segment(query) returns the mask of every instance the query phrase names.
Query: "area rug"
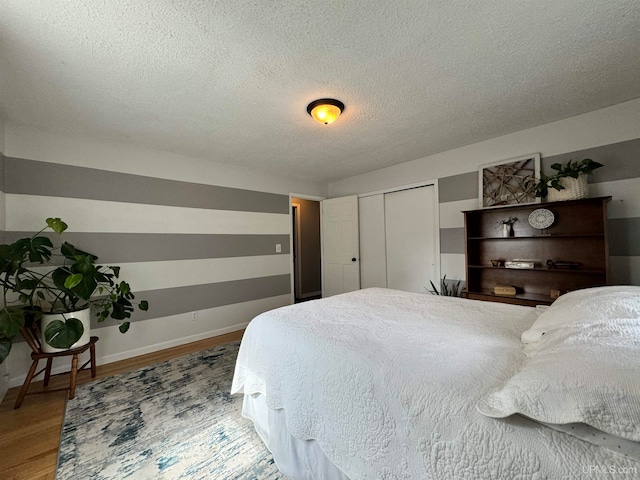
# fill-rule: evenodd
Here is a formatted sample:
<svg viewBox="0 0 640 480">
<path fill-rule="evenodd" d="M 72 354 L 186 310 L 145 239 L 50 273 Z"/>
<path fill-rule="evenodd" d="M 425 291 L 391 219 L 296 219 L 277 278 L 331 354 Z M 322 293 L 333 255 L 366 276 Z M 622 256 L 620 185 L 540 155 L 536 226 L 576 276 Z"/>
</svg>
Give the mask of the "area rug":
<svg viewBox="0 0 640 480">
<path fill-rule="evenodd" d="M 242 397 L 229 394 L 239 342 L 221 346 L 77 387 L 75 399 L 68 401 L 61 439 L 57 475 L 57 480 L 84 479 L 106 480 L 135 479 L 250 479 L 281 480 L 287 478 L 278 471 L 271 455 L 256 433 L 251 422 L 241 417 Z"/>
</svg>

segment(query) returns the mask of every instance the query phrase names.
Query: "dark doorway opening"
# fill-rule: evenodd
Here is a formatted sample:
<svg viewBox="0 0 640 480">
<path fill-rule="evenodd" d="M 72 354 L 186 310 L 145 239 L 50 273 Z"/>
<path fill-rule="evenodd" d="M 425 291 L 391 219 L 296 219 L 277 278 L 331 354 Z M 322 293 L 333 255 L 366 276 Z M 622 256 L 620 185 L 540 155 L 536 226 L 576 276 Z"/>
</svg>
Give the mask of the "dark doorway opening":
<svg viewBox="0 0 640 480">
<path fill-rule="evenodd" d="M 320 201 L 302 199 L 293 197 L 292 202 L 293 259 L 294 269 L 294 294 L 296 303 L 321 298 L 322 287 L 321 278 L 320 207 Z"/>
</svg>

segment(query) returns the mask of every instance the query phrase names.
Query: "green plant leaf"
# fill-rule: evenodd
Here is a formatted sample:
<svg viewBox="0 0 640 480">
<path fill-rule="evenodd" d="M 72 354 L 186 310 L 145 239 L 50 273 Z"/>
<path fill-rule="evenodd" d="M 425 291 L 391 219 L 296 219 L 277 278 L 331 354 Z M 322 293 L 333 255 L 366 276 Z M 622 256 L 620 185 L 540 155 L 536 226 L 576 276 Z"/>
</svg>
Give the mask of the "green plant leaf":
<svg viewBox="0 0 640 480">
<path fill-rule="evenodd" d="M 16 281 L 16 290 L 32 290 L 36 288 L 39 284 L 39 281 L 35 279 L 27 279 L 17 278 Z"/>
<path fill-rule="evenodd" d="M 130 322 L 123 322 L 119 327 L 120 332 L 124 334 L 125 333 L 129 330 L 130 324 Z"/>
<path fill-rule="evenodd" d="M 130 288 L 129 284 L 123 281 L 121 281 L 119 285 L 119 289 L 122 294 L 127 294 L 130 292 Z"/>
<path fill-rule="evenodd" d="M 68 225 L 59 218 L 57 217 L 55 218 L 47 218 L 46 220 L 47 226 L 57 233 L 58 234 L 60 234 L 65 231 L 68 227 Z"/>
<path fill-rule="evenodd" d="M 118 320 L 122 320 L 126 318 L 130 318 L 132 313 L 134 309 L 130 301 L 123 297 L 118 297 L 116 301 L 112 305 L 111 318 Z"/>
<path fill-rule="evenodd" d="M 139 303 L 138 307 L 140 310 L 147 311 L 149 306 L 148 303 L 148 301 L 144 300 Z"/>
<path fill-rule="evenodd" d="M 592 170 L 603 167 L 604 165 L 598 162 L 596 162 L 591 159 L 585 159 L 584 158 L 583 163 L 587 166 Z"/>
<path fill-rule="evenodd" d="M 95 269 L 93 273 L 94 277 L 98 283 L 109 283 L 109 278 L 113 275 L 106 274 L 97 269 Z"/>
<path fill-rule="evenodd" d="M 79 340 L 84 332 L 84 328 L 81 321 L 75 318 L 68 318 L 66 321 L 56 320 L 50 323 L 45 330 L 44 335 L 46 343 L 54 348 L 67 349 Z"/>
<path fill-rule="evenodd" d="M 108 267 L 112 270 L 115 277 L 118 278 L 119 276 L 120 271 L 121 267 L 117 266 L 110 266 Z"/>
<path fill-rule="evenodd" d="M 74 264 L 70 267 L 72 271 L 86 275 L 96 276 L 98 271 L 94 263 L 93 257 L 89 255 L 76 255 Z"/>
<path fill-rule="evenodd" d="M 8 338 L 4 338 L 0 337 L 0 364 L 3 363 L 8 356 L 10 352 L 12 344 L 12 340 Z"/>
<path fill-rule="evenodd" d="M 89 257 L 92 263 L 96 261 L 98 257 L 94 255 L 76 248 L 75 246 L 65 241 L 61 246 L 61 252 L 67 259 L 75 261 L 82 261 L 85 257 Z"/>
<path fill-rule="evenodd" d="M 28 244 L 29 260 L 32 262 L 43 263 L 51 258 L 52 253 L 51 249 L 53 246 L 51 240 L 46 237 L 36 237 L 28 240 Z"/>
<path fill-rule="evenodd" d="M 559 163 L 555 163 L 550 166 L 551 169 L 558 171 L 562 170 L 562 165 Z"/>
<path fill-rule="evenodd" d="M 65 267 L 60 267 L 52 272 L 51 278 L 54 283 L 55 287 L 67 294 L 71 292 L 64 286 L 67 279 L 72 273 Z"/>
<path fill-rule="evenodd" d="M 19 332 L 19 327 L 24 326 L 25 320 L 24 310 L 22 308 L 10 307 L 0 309 L 0 335 L 1 335 L 10 339 L 14 338 Z"/>
<path fill-rule="evenodd" d="M 68 276 L 65 281 L 64 284 L 65 288 L 69 289 L 70 290 L 72 289 L 81 283 L 83 279 L 83 275 L 78 273 L 77 274 L 73 274 Z"/>
<path fill-rule="evenodd" d="M 63 242 L 63 243 L 60 248 L 61 248 L 61 254 L 65 256 L 65 258 L 72 260 L 75 260 L 76 249 L 73 245 L 67 242 Z"/>
<path fill-rule="evenodd" d="M 84 275 L 81 280 L 79 284 L 74 287 L 70 289 L 74 295 L 83 300 L 88 301 L 96 289 L 98 285 L 94 278 L 90 276 Z"/>
</svg>

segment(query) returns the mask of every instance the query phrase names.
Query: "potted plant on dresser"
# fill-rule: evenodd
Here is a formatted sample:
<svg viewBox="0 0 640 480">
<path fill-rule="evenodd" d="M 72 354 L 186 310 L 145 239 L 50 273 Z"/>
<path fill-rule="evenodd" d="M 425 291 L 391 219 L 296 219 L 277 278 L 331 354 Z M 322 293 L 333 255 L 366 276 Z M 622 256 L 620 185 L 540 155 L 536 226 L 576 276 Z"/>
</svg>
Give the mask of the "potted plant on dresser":
<svg viewBox="0 0 640 480">
<path fill-rule="evenodd" d="M 129 319 L 136 308 L 132 302 L 136 298 L 128 283 L 119 279 L 120 267 L 96 265 L 97 256 L 79 249 L 66 241 L 56 248 L 49 238 L 40 234 L 49 228 L 60 235 L 68 228 L 60 218 L 48 218 L 46 227 L 31 237 L 19 239 L 11 244 L 0 245 L 0 285 L 3 291 L 4 304 L 0 313 L 0 364 L 9 356 L 12 344 L 21 327 L 40 320 L 41 344 L 42 350 L 49 353 L 82 346 L 89 342 L 90 318 L 92 310 L 100 322 L 110 318 L 120 322 L 119 330 L 125 334 L 129 328 Z M 148 302 L 142 301 L 136 306 L 141 310 L 148 310 Z"/>
<path fill-rule="evenodd" d="M 587 197 L 588 193 L 587 175 L 591 175 L 595 169 L 602 167 L 603 165 L 590 159 L 584 159 L 579 162 L 570 160 L 564 165 L 557 163 L 552 164 L 550 168 L 557 172 L 553 175 L 547 176 L 540 171 L 540 180 L 536 182 L 534 186 L 537 197 L 546 197 L 548 201 L 576 200 Z"/>
</svg>

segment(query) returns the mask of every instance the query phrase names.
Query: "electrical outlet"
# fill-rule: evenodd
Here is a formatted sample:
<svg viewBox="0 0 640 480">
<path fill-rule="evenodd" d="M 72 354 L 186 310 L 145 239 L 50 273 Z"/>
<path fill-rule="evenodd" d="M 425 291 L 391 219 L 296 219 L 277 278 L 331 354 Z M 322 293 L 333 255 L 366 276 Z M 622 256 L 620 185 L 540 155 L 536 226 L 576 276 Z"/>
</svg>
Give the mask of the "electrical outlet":
<svg viewBox="0 0 640 480">
<path fill-rule="evenodd" d="M 198 312 L 192 312 L 192 321 L 196 321 L 198 318 Z"/>
<path fill-rule="evenodd" d="M 282 252 L 282 248 L 281 244 L 277 244 L 275 245 L 276 249 L 276 253 L 280 253 Z"/>
</svg>

